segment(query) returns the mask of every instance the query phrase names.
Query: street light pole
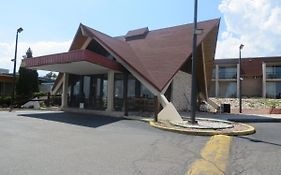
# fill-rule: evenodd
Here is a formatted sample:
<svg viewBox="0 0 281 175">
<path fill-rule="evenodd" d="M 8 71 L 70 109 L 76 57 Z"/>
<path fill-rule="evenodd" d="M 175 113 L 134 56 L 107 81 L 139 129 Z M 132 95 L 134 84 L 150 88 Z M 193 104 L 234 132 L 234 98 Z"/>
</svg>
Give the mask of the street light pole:
<svg viewBox="0 0 281 175">
<path fill-rule="evenodd" d="M 14 59 L 12 61 L 14 62 L 13 73 L 13 87 L 11 100 L 10 111 L 12 110 L 14 103 L 15 96 L 16 84 L 16 68 L 17 52 L 18 38 L 18 34 L 22 32 L 23 31 L 23 27 L 22 29 L 21 27 L 17 29 L 16 37 L 15 52 Z"/>
<path fill-rule="evenodd" d="M 242 113 L 242 84 L 241 69 L 241 50 L 242 50 L 244 46 L 242 43 L 239 47 L 239 113 Z"/>
<path fill-rule="evenodd" d="M 198 1 L 196 0 L 194 2 L 194 16 L 193 33 L 193 43 L 192 52 L 192 81 L 191 98 L 191 121 L 190 119 L 191 124 L 195 124 L 197 123 L 195 117 L 196 113 L 197 101 L 197 89 L 196 72 L 196 57 L 197 35 L 196 30 L 197 32 L 197 7 Z"/>
</svg>

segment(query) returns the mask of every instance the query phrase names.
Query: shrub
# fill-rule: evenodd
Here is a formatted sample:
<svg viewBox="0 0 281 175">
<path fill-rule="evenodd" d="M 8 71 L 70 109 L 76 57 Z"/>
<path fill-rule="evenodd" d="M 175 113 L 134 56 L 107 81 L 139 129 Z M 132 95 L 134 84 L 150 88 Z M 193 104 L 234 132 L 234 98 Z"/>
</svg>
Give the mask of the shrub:
<svg viewBox="0 0 281 175">
<path fill-rule="evenodd" d="M 1 106 L 5 107 L 10 106 L 11 102 L 11 97 L 9 96 L 0 96 L 0 106 Z"/>
</svg>

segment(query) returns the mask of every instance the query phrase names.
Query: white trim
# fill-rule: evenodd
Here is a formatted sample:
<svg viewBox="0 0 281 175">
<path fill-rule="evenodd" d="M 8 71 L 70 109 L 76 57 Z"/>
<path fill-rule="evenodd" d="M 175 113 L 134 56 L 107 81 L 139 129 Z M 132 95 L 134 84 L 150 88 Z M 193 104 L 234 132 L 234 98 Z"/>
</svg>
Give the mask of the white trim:
<svg viewBox="0 0 281 175">
<path fill-rule="evenodd" d="M 240 64 L 237 64 L 236 68 L 237 66 L 237 76 L 236 80 L 237 86 L 237 91 L 236 89 L 237 93 L 236 92 L 238 98 L 240 95 L 240 81 L 242 83 L 240 80 L 240 70 L 239 72 L 240 68 Z"/>
<path fill-rule="evenodd" d="M 107 93 L 107 107 L 106 111 L 113 111 L 113 106 L 114 90 L 114 71 L 109 71 L 108 74 Z"/>
<path fill-rule="evenodd" d="M 262 93 L 264 99 L 265 97 L 266 99 L 266 64 L 264 61 L 262 64 L 262 91 L 263 95 Z"/>
<path fill-rule="evenodd" d="M 61 101 L 62 99 L 61 103 L 62 101 L 61 106 L 63 108 L 67 107 L 67 95 L 68 83 L 68 79 L 69 77 L 67 73 L 64 73 L 63 78 L 63 82 L 62 97 Z"/>
<path fill-rule="evenodd" d="M 176 74 L 175 74 L 173 78 L 172 76 L 172 78 L 163 89 L 161 92 L 163 94 L 166 92 L 169 86 L 172 82 Z M 179 72 L 178 70 L 177 74 Z"/>
<path fill-rule="evenodd" d="M 204 42 L 202 42 L 201 50 L 202 52 L 202 57 L 203 61 L 202 59 L 203 65 L 204 78 L 205 84 L 205 88 L 206 98 L 208 98 L 208 92 L 207 85 L 208 87 L 207 81 L 206 68 L 205 61 L 204 46 Z"/>
<path fill-rule="evenodd" d="M 84 50 L 88 47 L 89 44 L 92 40 L 89 36 L 82 46 L 81 49 Z"/>
<path fill-rule="evenodd" d="M 215 96 L 218 97 L 219 97 L 219 65 L 216 65 L 215 74 Z"/>
<path fill-rule="evenodd" d="M 54 89 L 54 90 L 51 91 L 51 93 L 52 95 L 55 95 L 57 92 L 59 90 L 63 83 L 63 77 L 59 81 Z M 64 76 L 64 75 L 63 75 Z"/>
<path fill-rule="evenodd" d="M 165 108 L 165 105 L 166 107 L 169 103 L 169 102 L 165 96 L 164 94 L 160 93 L 158 94 L 158 98 L 163 108 Z"/>
</svg>

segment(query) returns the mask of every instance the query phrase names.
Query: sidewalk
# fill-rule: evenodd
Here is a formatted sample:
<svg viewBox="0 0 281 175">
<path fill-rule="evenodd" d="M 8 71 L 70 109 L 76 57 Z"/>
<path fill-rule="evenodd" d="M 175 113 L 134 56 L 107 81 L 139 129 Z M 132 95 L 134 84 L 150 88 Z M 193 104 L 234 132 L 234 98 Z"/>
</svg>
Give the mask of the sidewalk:
<svg viewBox="0 0 281 175">
<path fill-rule="evenodd" d="M 242 114 L 223 113 L 214 113 L 202 112 L 198 112 L 197 114 L 196 112 L 196 117 L 201 118 L 209 118 L 225 120 L 236 122 L 248 123 L 269 122 L 281 122 L 281 114 L 246 114 L 240 113 Z M 184 112 L 180 114 L 185 117 L 191 116 L 190 115 L 190 113 L 188 112 Z"/>
<path fill-rule="evenodd" d="M 221 113 L 215 113 L 201 112 L 197 112 L 196 115 L 196 117 L 201 118 L 209 118 L 213 119 L 226 120 L 236 122 L 244 122 L 249 123 L 254 122 L 252 123 L 261 122 L 281 122 L 281 114 L 243 114 Z M 148 122 L 154 120 L 154 117 L 146 117 L 135 115 L 130 115 L 128 116 L 124 116 L 124 118 L 142 121 Z M 184 117 L 182 118 L 187 118 L 191 115 L 190 114 L 189 112 L 181 112 L 180 115 Z"/>
</svg>

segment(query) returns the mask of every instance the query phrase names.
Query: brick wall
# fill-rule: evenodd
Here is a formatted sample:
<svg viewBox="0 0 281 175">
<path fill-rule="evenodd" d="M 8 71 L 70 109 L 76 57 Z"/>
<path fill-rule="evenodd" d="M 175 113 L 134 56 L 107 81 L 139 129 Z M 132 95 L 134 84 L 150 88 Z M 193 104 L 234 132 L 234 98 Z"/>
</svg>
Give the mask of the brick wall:
<svg viewBox="0 0 281 175">
<path fill-rule="evenodd" d="M 180 111 L 190 110 L 190 106 L 191 88 L 191 74 L 186 73 L 181 71 L 179 71 L 175 76 L 172 83 L 172 90 L 171 101 L 174 105 L 177 110 Z"/>
</svg>

